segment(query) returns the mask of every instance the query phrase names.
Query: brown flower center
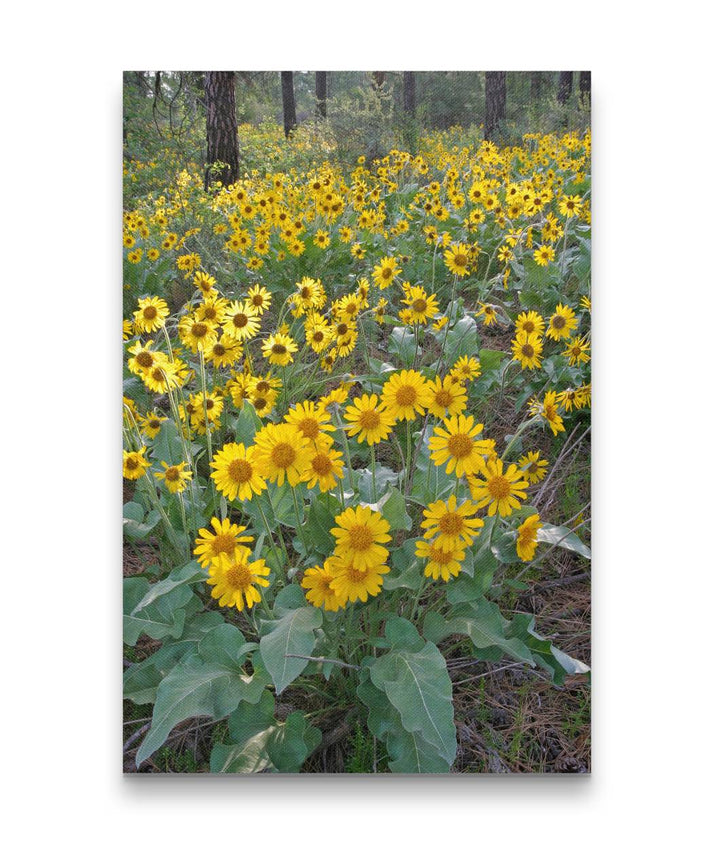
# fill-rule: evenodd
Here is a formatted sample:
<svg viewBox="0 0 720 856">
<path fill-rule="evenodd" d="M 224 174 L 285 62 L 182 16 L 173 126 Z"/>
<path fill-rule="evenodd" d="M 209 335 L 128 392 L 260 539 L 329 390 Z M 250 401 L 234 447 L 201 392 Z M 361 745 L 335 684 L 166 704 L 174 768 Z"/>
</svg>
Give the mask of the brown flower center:
<svg viewBox="0 0 720 856">
<path fill-rule="evenodd" d="M 298 423 L 297 427 L 304 435 L 310 439 L 315 439 L 320 432 L 320 426 L 316 419 L 308 417 L 303 419 Z"/>
<path fill-rule="evenodd" d="M 158 315 L 157 308 L 151 305 L 144 308 L 143 313 L 143 317 L 147 320 L 152 320 Z"/>
<path fill-rule="evenodd" d="M 487 488 L 493 499 L 501 500 L 506 498 L 510 495 L 511 489 L 511 484 L 504 476 L 494 476 L 488 481 Z"/>
<path fill-rule="evenodd" d="M 207 325 L 201 322 L 197 322 L 192 325 L 191 332 L 193 336 L 199 339 L 204 337 L 207 333 L 208 329 Z"/>
<path fill-rule="evenodd" d="M 285 345 L 278 343 L 273 344 L 271 349 L 272 353 L 278 355 L 282 355 L 286 353 L 287 349 Z"/>
<path fill-rule="evenodd" d="M 474 446 L 473 440 L 466 434 L 460 433 L 450 437 L 448 441 L 448 450 L 453 457 L 460 459 L 470 455 Z"/>
<path fill-rule="evenodd" d="M 279 442 L 273 449 L 270 456 L 273 463 L 278 469 L 286 469 L 296 460 L 296 451 L 288 442 Z"/>
<path fill-rule="evenodd" d="M 236 544 L 237 543 L 233 534 L 228 532 L 216 535 L 212 542 L 212 548 L 215 555 L 226 554 L 231 554 L 233 551 Z"/>
<path fill-rule="evenodd" d="M 427 301 L 422 298 L 418 298 L 413 301 L 412 307 L 415 312 L 420 314 L 425 312 L 427 308 Z"/>
<path fill-rule="evenodd" d="M 315 456 L 312 461 L 312 468 L 319 476 L 325 476 L 330 474 L 332 470 L 332 460 L 326 455 L 321 453 Z"/>
<path fill-rule="evenodd" d="M 459 513 L 447 511 L 439 521 L 439 527 L 440 531 L 447 535 L 456 536 L 462 532 L 464 525 L 464 518 Z"/>
<path fill-rule="evenodd" d="M 558 315 L 553 316 L 552 321 L 551 320 L 552 326 L 556 329 L 562 329 L 565 325 L 565 320 L 562 315 L 556 314 Z"/>
<path fill-rule="evenodd" d="M 444 389 L 439 389 L 435 394 L 435 401 L 439 406 L 447 408 L 452 402 L 452 395 L 448 390 Z"/>
<path fill-rule="evenodd" d="M 396 392 L 396 400 L 398 405 L 405 407 L 415 404 L 417 397 L 417 391 L 412 385 L 401 385 Z"/>
<path fill-rule="evenodd" d="M 180 476 L 178 467 L 172 466 L 167 469 L 165 473 L 165 477 L 166 481 L 171 482 L 175 482 L 179 481 Z"/>
<path fill-rule="evenodd" d="M 238 313 L 233 316 L 232 322 L 234 326 L 239 329 L 244 328 L 248 324 L 249 320 L 248 316 L 244 313 Z"/>
<path fill-rule="evenodd" d="M 455 265 L 459 267 L 463 267 L 467 265 L 468 261 L 467 256 L 463 254 L 456 254 L 454 258 Z"/>
<path fill-rule="evenodd" d="M 374 542 L 373 532 L 364 524 L 352 526 L 348 531 L 350 547 L 354 550 L 359 551 L 366 551 Z"/>
<path fill-rule="evenodd" d="M 359 423 L 364 429 L 369 430 L 375 429 L 380 425 L 381 419 L 378 413 L 374 410 L 369 410 L 362 413 L 359 418 Z"/>
<path fill-rule="evenodd" d="M 246 563 L 240 563 L 231 566 L 226 573 L 226 579 L 227 583 L 230 588 L 244 590 L 252 583 L 252 574 Z"/>
<path fill-rule="evenodd" d="M 149 368 L 154 364 L 154 359 L 151 353 L 147 351 L 141 351 L 136 357 L 136 362 L 143 368 Z"/>
<path fill-rule="evenodd" d="M 253 472 L 252 466 L 248 461 L 241 459 L 235 459 L 228 466 L 228 474 L 233 481 L 239 484 L 245 483 L 250 480 Z"/>
<path fill-rule="evenodd" d="M 522 355 L 527 358 L 532 358 L 535 353 L 533 346 L 527 343 L 522 346 L 521 351 Z"/>
</svg>

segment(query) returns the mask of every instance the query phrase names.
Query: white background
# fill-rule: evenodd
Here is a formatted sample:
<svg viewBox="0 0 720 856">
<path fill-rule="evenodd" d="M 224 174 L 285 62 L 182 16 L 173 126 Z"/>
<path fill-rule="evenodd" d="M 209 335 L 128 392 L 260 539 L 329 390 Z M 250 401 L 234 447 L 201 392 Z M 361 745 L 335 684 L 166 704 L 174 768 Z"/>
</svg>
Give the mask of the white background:
<svg viewBox="0 0 720 856">
<path fill-rule="evenodd" d="M 12 853 L 134 854 L 257 851 L 435 853 L 456 846 L 507 853 L 707 852 L 717 757 L 717 417 L 717 141 L 716 30 L 700 2 L 615 4 L 339 3 L 143 3 L 130 1 L 112 6 L 74 2 L 28 6 L 4 12 L 2 168 L 2 269 L 4 568 L 2 657 L 5 838 Z M 593 77 L 593 772 L 591 777 L 299 778 L 125 777 L 121 776 L 120 551 L 121 98 L 123 69 L 591 69 Z"/>
</svg>

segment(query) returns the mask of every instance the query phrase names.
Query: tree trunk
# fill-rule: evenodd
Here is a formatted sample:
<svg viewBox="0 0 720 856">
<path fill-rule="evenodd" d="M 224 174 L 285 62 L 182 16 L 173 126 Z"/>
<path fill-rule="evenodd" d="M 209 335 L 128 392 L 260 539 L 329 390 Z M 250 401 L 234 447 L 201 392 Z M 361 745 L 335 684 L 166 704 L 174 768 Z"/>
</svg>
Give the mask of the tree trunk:
<svg viewBox="0 0 720 856">
<path fill-rule="evenodd" d="M 386 75 L 386 71 L 372 71 L 372 85 L 374 90 L 379 91 L 382 87 L 385 81 Z"/>
<path fill-rule="evenodd" d="M 559 74 L 559 79 L 557 99 L 559 104 L 564 105 L 569 99 L 572 92 L 573 78 L 573 71 L 561 71 Z"/>
<path fill-rule="evenodd" d="M 484 136 L 486 140 L 493 138 L 501 121 L 506 117 L 506 72 L 485 72 L 485 94 L 486 98 L 485 109 L 485 131 Z"/>
<path fill-rule="evenodd" d="M 403 72 L 403 90 L 404 110 L 410 117 L 414 118 L 416 110 L 416 97 L 415 72 Z"/>
<path fill-rule="evenodd" d="M 591 100 L 591 71 L 581 71 L 579 78 L 579 87 L 581 102 L 582 100 L 589 108 Z"/>
<path fill-rule="evenodd" d="M 281 74 L 281 81 L 284 125 L 285 135 L 288 138 L 297 125 L 293 80 L 293 72 L 284 70 Z"/>
<path fill-rule="evenodd" d="M 319 118 L 327 118 L 327 72 L 322 72 L 316 71 L 315 76 L 316 104 L 316 113 Z"/>
<path fill-rule="evenodd" d="M 205 182 L 206 190 L 214 182 L 219 181 L 225 186 L 233 184 L 239 178 L 239 158 L 235 94 L 235 72 L 207 72 L 205 76 L 206 128 L 207 148 Z M 211 166 L 219 161 L 224 166 L 218 171 L 211 171 Z"/>
</svg>

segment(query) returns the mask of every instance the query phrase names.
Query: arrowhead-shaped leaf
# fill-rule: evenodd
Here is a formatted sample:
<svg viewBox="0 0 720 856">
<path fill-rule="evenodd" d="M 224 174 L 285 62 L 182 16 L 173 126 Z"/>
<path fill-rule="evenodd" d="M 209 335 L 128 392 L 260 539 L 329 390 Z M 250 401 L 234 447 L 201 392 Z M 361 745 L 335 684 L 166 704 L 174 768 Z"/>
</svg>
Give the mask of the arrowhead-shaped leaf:
<svg viewBox="0 0 720 856">
<path fill-rule="evenodd" d="M 316 641 L 314 630 L 322 625 L 322 612 L 315 607 L 306 606 L 286 612 L 279 620 L 263 622 L 263 635 L 260 641 L 260 652 L 263 661 L 274 683 L 278 695 L 304 670 L 308 661 L 302 658 L 312 654 Z"/>
</svg>

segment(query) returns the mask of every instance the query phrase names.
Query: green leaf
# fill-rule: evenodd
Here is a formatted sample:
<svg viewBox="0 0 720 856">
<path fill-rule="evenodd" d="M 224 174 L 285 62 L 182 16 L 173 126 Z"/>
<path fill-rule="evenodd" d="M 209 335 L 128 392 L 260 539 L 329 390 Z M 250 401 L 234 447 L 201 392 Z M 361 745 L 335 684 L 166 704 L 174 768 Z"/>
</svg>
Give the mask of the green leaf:
<svg viewBox="0 0 720 856">
<path fill-rule="evenodd" d="M 406 510 L 406 505 L 404 497 L 397 487 L 392 486 L 382 498 L 375 504 L 370 504 L 371 508 L 380 512 L 390 525 L 391 531 L 399 530 L 409 530 L 412 525 L 412 521 Z"/>
<path fill-rule="evenodd" d="M 478 356 L 482 372 L 486 372 L 498 369 L 505 358 L 507 354 L 503 351 L 480 349 Z"/>
<path fill-rule="evenodd" d="M 283 587 L 276 597 L 272 605 L 274 612 L 279 618 L 290 612 L 302 607 L 307 606 L 308 601 L 305 596 L 304 590 L 296 582 Z"/>
<path fill-rule="evenodd" d="M 508 632 L 523 641 L 533 653 L 538 664 L 551 674 L 554 683 L 558 686 L 563 686 L 565 675 L 572 674 L 583 674 L 589 671 L 588 666 L 557 648 L 548 640 L 541 637 L 534 630 L 535 617 L 527 614 L 515 614 Z"/>
<path fill-rule="evenodd" d="M 309 541 L 321 554 L 326 556 L 331 554 L 335 547 L 335 541 L 329 530 L 335 525 L 335 518 L 331 511 L 327 508 L 321 496 L 315 496 L 311 503 L 308 512 L 308 518 L 306 524 L 306 531 L 310 536 Z"/>
<path fill-rule="evenodd" d="M 209 716 L 216 720 L 221 719 L 231 713 L 242 700 L 258 703 L 267 677 L 259 664 L 251 677 L 243 671 L 245 641 L 240 631 L 230 625 L 223 624 L 206 635 L 199 644 L 197 654 L 192 654 L 174 667 L 158 686 L 151 727 L 137 752 L 136 761 L 137 767 L 163 744 L 174 727 L 186 719 L 199 716 Z"/>
<path fill-rule="evenodd" d="M 279 619 L 262 623 L 263 636 L 260 641 L 260 651 L 264 664 L 270 674 L 278 695 L 304 670 L 308 661 L 302 658 L 311 655 L 316 643 L 314 630 L 322 625 L 322 612 L 313 606 L 304 606 L 288 612 Z"/>
<path fill-rule="evenodd" d="M 195 560 L 190 563 L 182 567 L 173 569 L 167 578 L 153 585 L 137 605 L 131 611 L 134 616 L 159 598 L 180 587 L 207 580 L 208 575 Z"/>
<path fill-rule="evenodd" d="M 467 314 L 460 318 L 448 332 L 445 342 L 445 363 L 452 366 L 458 358 L 463 355 L 474 356 L 478 353 L 479 345 L 476 320 Z M 442 330 L 438 336 L 442 344 Z"/>
<path fill-rule="evenodd" d="M 357 481 L 359 497 L 361 501 L 369 504 L 372 503 L 373 492 L 372 485 L 372 473 L 371 469 L 365 468 L 357 471 Z M 376 488 L 378 496 L 382 496 L 387 490 L 390 485 L 397 484 L 398 478 L 398 474 L 389 468 L 377 464 L 376 469 Z"/>
<path fill-rule="evenodd" d="M 384 577 L 383 589 L 391 591 L 400 588 L 405 588 L 416 592 L 422 583 L 423 577 L 420 565 L 420 561 L 415 554 L 415 539 L 410 539 L 405 541 L 401 547 L 392 551 L 390 555 L 390 561 L 392 572 Z"/>
<path fill-rule="evenodd" d="M 182 441 L 175 423 L 172 419 L 166 419 L 162 424 L 160 429 L 153 442 L 151 457 L 157 463 L 164 461 L 170 465 L 181 463 L 184 459 L 184 454 Z"/>
<path fill-rule="evenodd" d="M 197 651 L 197 642 L 190 640 L 181 641 L 168 643 L 141 662 L 127 668 L 123 677 L 123 695 L 138 704 L 155 703 L 158 685 L 177 664 L 187 655 Z"/>
<path fill-rule="evenodd" d="M 566 549 L 577 553 L 587 559 L 591 559 L 591 551 L 580 539 L 576 534 L 566 527 L 562 526 L 554 526 L 549 524 L 545 524 L 538 530 L 537 537 L 538 541 L 560 546 Z"/>
<path fill-rule="evenodd" d="M 130 502 L 123 505 L 123 524 L 124 532 L 132 540 L 139 540 L 145 538 L 157 525 L 161 518 L 160 512 L 154 509 L 148 512 L 146 519 L 143 507 L 138 503 Z"/>
<path fill-rule="evenodd" d="M 257 414 L 254 407 L 248 401 L 243 401 L 242 406 L 239 410 L 238 416 L 235 425 L 235 442 L 244 444 L 247 447 L 253 444 L 255 435 L 262 423 Z"/>
<path fill-rule="evenodd" d="M 467 635 L 478 650 L 479 657 L 491 661 L 499 660 L 504 653 L 511 656 L 514 660 L 534 665 L 534 660 L 531 652 L 521 640 L 507 637 L 506 628 L 511 624 L 502 615 L 497 604 L 482 598 L 472 603 L 463 603 L 453 608 L 447 620 L 433 611 L 426 614 L 422 634 L 436 643 L 453 634 Z"/>
<path fill-rule="evenodd" d="M 369 668 L 371 681 L 378 689 L 383 691 L 400 716 L 402 726 L 406 732 L 417 732 L 423 741 L 431 745 L 448 764 L 452 764 L 457 750 L 451 683 L 444 658 L 435 645 L 428 641 L 418 651 L 397 646 L 372 662 Z M 409 622 L 402 619 L 392 619 L 386 623 L 386 635 L 395 646 L 410 644 L 414 650 L 423 641 Z"/>
<path fill-rule="evenodd" d="M 270 761 L 279 772 L 298 772 L 302 764 L 308 756 L 320 743 L 322 735 L 319 729 L 306 724 L 304 715 L 299 711 L 294 711 L 288 715 L 284 724 L 279 725 L 268 741 L 267 750 Z"/>
<path fill-rule="evenodd" d="M 416 353 L 417 339 L 413 331 L 407 327 L 394 327 L 390 334 L 388 342 L 388 348 L 389 352 L 397 357 L 401 365 L 409 366 L 412 362 Z M 422 354 L 422 350 L 418 347 L 417 352 Z"/>
<path fill-rule="evenodd" d="M 133 577 L 123 580 L 123 594 L 124 608 L 123 635 L 125 644 L 135 645 L 140 634 L 144 633 L 154 639 L 161 639 L 168 636 L 178 640 L 182 633 L 187 611 L 182 608 L 189 604 L 194 596 L 190 586 L 174 588 L 142 609 L 135 611 L 142 599 L 148 595 L 151 586 L 144 577 Z M 190 608 L 194 613 L 201 602 L 196 597 L 197 603 Z"/>
</svg>

